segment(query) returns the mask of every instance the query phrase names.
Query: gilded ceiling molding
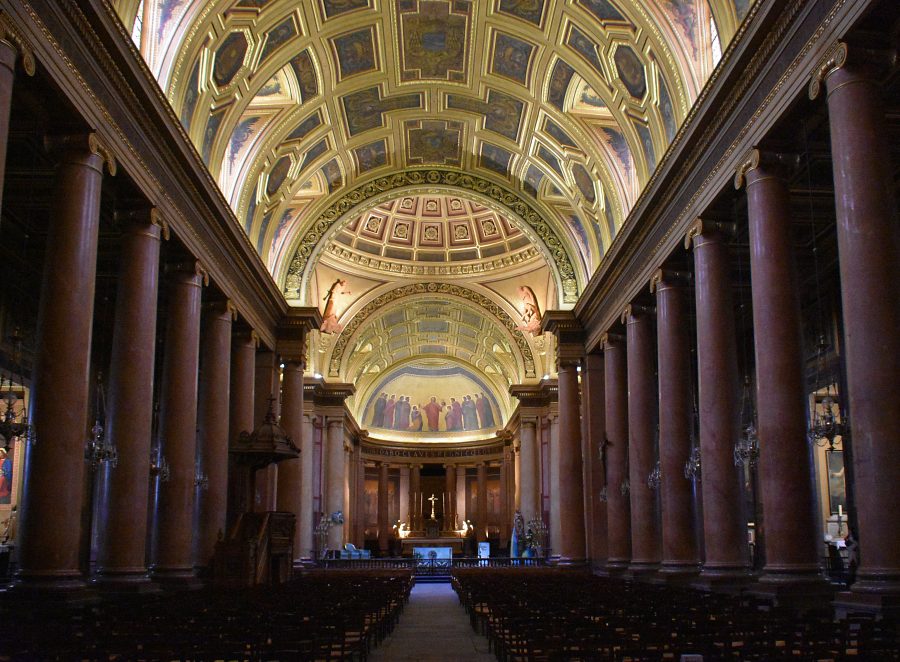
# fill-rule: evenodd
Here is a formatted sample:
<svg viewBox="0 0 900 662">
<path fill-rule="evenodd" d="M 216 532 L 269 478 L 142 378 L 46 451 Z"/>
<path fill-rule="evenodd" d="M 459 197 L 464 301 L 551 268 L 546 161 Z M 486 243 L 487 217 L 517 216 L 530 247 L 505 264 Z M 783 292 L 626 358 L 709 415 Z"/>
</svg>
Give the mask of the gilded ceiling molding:
<svg viewBox="0 0 900 662">
<path fill-rule="evenodd" d="M 329 364 L 329 377 L 340 377 L 343 359 L 352 338 L 371 316 L 393 302 L 406 297 L 421 295 L 447 295 L 457 297 L 481 307 L 492 318 L 496 319 L 509 333 L 518 348 L 524 364 L 526 378 L 536 377 L 536 360 L 532 349 L 522 332 L 517 329 L 517 322 L 498 304 L 487 296 L 465 287 L 448 283 L 428 282 L 404 285 L 378 296 L 357 311 L 341 332 L 334 344 Z"/>
<path fill-rule="evenodd" d="M 474 192 L 498 204 L 523 221 L 544 245 L 558 274 L 564 303 L 576 303 L 579 292 L 578 279 L 572 262 L 560 237 L 532 206 L 516 193 L 493 182 L 476 175 L 436 169 L 416 169 L 378 178 L 347 192 L 325 209 L 300 238 L 294 255 L 289 264 L 283 287 L 286 298 L 297 299 L 305 274 L 314 262 L 313 257 L 322 240 L 336 223 L 356 212 L 369 200 L 390 191 L 412 186 L 430 185 L 450 187 L 457 190 Z"/>
</svg>

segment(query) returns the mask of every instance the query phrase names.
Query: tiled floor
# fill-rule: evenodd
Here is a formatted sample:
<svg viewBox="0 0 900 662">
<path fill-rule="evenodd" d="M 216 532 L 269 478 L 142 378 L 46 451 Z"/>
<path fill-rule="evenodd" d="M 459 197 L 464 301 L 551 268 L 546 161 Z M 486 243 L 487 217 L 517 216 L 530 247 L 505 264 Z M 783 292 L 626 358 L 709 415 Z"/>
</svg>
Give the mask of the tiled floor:
<svg viewBox="0 0 900 662">
<path fill-rule="evenodd" d="M 469 618 L 449 583 L 418 584 L 412 589 L 409 604 L 405 607 L 394 633 L 369 655 L 369 660 L 377 662 L 388 661 L 472 661 L 495 662 L 495 656 L 488 652 L 488 641 L 471 627 Z"/>
</svg>

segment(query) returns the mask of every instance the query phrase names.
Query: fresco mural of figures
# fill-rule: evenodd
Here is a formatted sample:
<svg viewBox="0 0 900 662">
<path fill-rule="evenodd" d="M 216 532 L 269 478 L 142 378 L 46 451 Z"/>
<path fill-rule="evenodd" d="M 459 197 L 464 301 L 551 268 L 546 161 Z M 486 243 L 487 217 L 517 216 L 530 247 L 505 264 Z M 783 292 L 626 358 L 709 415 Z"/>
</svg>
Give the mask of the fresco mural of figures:
<svg viewBox="0 0 900 662">
<path fill-rule="evenodd" d="M 534 291 L 528 286 L 519 286 L 518 292 L 523 305 L 522 324 L 517 327 L 518 330 L 535 334 L 540 333 L 542 316 L 540 310 Z"/>
<path fill-rule="evenodd" d="M 504 424 L 501 406 L 491 384 L 468 367 L 437 359 L 410 363 L 385 376 L 366 398 L 358 417 L 369 430 L 389 430 L 406 433 L 413 432 L 421 434 L 423 438 L 453 432 L 465 433 L 483 431 L 489 434 Z"/>
<path fill-rule="evenodd" d="M 337 279 L 331 286 L 324 298 L 325 303 L 325 307 L 322 314 L 323 320 L 320 330 L 325 333 L 339 333 L 344 328 L 337 320 L 337 315 L 335 311 L 335 297 L 338 295 L 347 295 L 352 293 L 348 288 L 346 280 L 341 279 Z"/>
</svg>

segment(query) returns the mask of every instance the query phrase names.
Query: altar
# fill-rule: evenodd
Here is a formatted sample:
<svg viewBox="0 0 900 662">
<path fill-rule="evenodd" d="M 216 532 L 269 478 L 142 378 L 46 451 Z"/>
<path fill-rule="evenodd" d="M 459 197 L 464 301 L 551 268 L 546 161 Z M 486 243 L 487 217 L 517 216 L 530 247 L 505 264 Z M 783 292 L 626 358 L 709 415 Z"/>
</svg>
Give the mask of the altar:
<svg viewBox="0 0 900 662">
<path fill-rule="evenodd" d="M 409 537 L 401 539 L 401 556 L 413 556 L 417 548 L 430 549 L 428 550 L 449 549 L 453 556 L 462 555 L 463 549 L 464 537 Z"/>
</svg>

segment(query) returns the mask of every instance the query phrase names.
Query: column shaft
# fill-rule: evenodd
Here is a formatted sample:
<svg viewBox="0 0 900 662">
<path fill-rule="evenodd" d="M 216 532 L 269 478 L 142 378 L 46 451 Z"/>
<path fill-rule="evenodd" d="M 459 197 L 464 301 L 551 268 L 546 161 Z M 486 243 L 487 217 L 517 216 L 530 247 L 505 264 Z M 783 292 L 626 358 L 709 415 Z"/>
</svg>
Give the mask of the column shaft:
<svg viewBox="0 0 900 662">
<path fill-rule="evenodd" d="M 609 335 L 604 346 L 605 382 L 605 410 L 607 443 L 605 450 L 607 482 L 608 550 L 607 569 L 613 571 L 625 569 L 631 561 L 631 531 L 630 500 L 627 492 L 623 494 L 622 486 L 627 477 L 628 412 L 627 399 L 626 354 L 623 339 Z"/>
<path fill-rule="evenodd" d="M 256 353 L 254 413 L 254 429 L 258 427 L 264 423 L 265 417 L 271 405 L 277 420 L 279 416 L 280 403 L 279 374 L 277 358 L 274 352 L 266 351 L 261 351 Z M 260 512 L 272 511 L 276 509 L 278 477 L 278 464 L 272 463 L 256 471 L 255 482 L 254 510 Z M 270 406 L 270 398 L 274 400 Z"/>
<path fill-rule="evenodd" d="M 896 518 L 900 508 L 900 456 L 897 452 L 896 415 L 900 387 L 900 298 L 889 290 L 897 282 L 900 269 L 900 230 L 893 183 L 893 174 L 881 90 L 874 77 L 853 61 L 854 52 L 849 63 L 832 71 L 826 79 L 836 202 L 838 244 L 843 311 L 845 359 L 854 474 L 860 562 L 854 593 L 900 594 L 900 531 Z"/>
<path fill-rule="evenodd" d="M 747 185 L 757 389 L 758 431 L 760 443 L 760 490 L 765 521 L 766 564 L 761 582 L 781 582 L 818 579 L 817 537 L 813 511 L 814 496 L 810 476 L 810 454 L 806 439 L 806 409 L 800 307 L 793 264 L 790 229 L 791 213 L 787 185 L 773 169 L 761 165 L 747 172 Z"/>
<path fill-rule="evenodd" d="M 110 441 L 116 446 L 118 457 L 116 467 L 104 466 L 103 490 L 100 495 L 99 542 L 97 557 L 97 570 L 100 582 L 118 584 L 148 583 L 146 556 L 149 469 L 153 408 L 153 387 L 156 341 L 156 327 L 160 240 L 160 227 L 151 223 L 152 212 L 146 211 L 144 220 L 131 219 L 125 223 L 122 238 L 118 287 L 110 364 L 109 395 L 106 425 Z"/>
<path fill-rule="evenodd" d="M 701 230 L 694 238 L 699 403 L 705 557 L 702 575 L 710 579 L 743 576 L 746 572 L 748 554 L 745 526 L 741 519 L 741 489 L 733 458 L 733 447 L 739 431 L 738 370 L 728 249 L 723 236 L 715 231 Z"/>
<path fill-rule="evenodd" d="M 583 473 L 581 441 L 581 427 L 577 362 L 560 362 L 558 383 L 559 387 L 559 474 L 558 498 L 560 505 L 561 536 L 554 546 L 562 564 L 581 564 L 585 562 L 585 535 Z"/>
<path fill-rule="evenodd" d="M 251 433 L 254 429 L 254 378 L 257 338 L 254 332 L 243 332 L 234 336 L 232 340 L 232 349 L 229 430 L 229 445 L 234 444 L 242 432 Z M 229 460 L 229 482 L 228 529 L 226 536 L 243 513 L 253 511 L 253 487 L 248 472 Z"/>
<path fill-rule="evenodd" d="M 327 455 L 326 466 L 327 474 L 326 501 L 327 507 L 325 514 L 329 516 L 338 511 L 344 512 L 345 508 L 345 459 L 343 429 L 343 418 L 328 419 L 327 430 Z M 330 549 L 335 550 L 342 548 L 343 538 L 343 526 L 334 525 L 330 530 L 328 544 Z"/>
<path fill-rule="evenodd" d="M 314 431 L 312 419 L 309 414 L 303 414 L 302 418 L 301 453 L 300 478 L 301 492 L 300 511 L 298 517 L 298 548 L 295 552 L 295 556 L 305 560 L 313 558 L 315 521 L 313 488 L 314 482 Z"/>
<path fill-rule="evenodd" d="M 526 523 L 541 514 L 538 497 L 539 488 L 538 477 L 538 448 L 536 434 L 536 420 L 522 420 L 520 435 L 520 508 Z"/>
<path fill-rule="evenodd" d="M 83 495 L 84 448 L 88 413 L 89 371 L 103 159 L 87 146 L 75 148 L 64 151 L 57 173 L 51 212 L 38 317 L 33 390 L 33 421 L 36 443 L 30 449 L 26 469 L 21 527 L 19 533 L 19 581 L 36 587 L 61 588 L 80 587 L 79 549 Z"/>
<path fill-rule="evenodd" d="M 169 481 L 158 481 L 157 521 L 153 575 L 157 581 L 190 582 L 194 577 L 192 554 L 195 468 L 197 436 L 197 403 L 201 286 L 201 276 L 198 269 L 173 272 L 168 296 L 159 428 L 159 445 L 171 471 Z"/>
<path fill-rule="evenodd" d="M 585 435 L 583 442 L 587 491 L 585 497 L 588 544 L 588 553 L 593 567 L 601 567 L 605 565 L 607 554 L 607 518 L 606 503 L 599 498 L 599 494 L 606 484 L 605 468 L 602 459 L 606 430 L 605 409 L 604 358 L 602 354 L 587 354 L 582 372 L 582 413 Z"/>
<path fill-rule="evenodd" d="M 456 509 L 456 465 L 448 464 L 445 468 L 446 472 L 445 477 L 445 487 L 447 510 L 445 514 L 445 529 L 449 530 L 454 528 Z"/>
<path fill-rule="evenodd" d="M 203 326 L 201 344 L 201 365 L 198 410 L 198 427 L 200 431 L 198 454 L 199 468 L 206 478 L 206 487 L 198 486 L 197 495 L 197 531 L 195 543 L 195 565 L 202 567 L 211 567 L 217 540 L 226 534 L 226 525 L 228 486 L 229 415 L 232 323 L 234 314 L 230 302 L 213 303 L 206 312 Z"/>
<path fill-rule="evenodd" d="M 692 395 L 689 322 L 687 312 L 688 304 L 686 288 L 674 282 L 659 279 L 655 284 L 657 315 L 659 402 L 659 451 L 661 471 L 660 495 L 661 499 L 662 553 L 661 572 L 672 574 L 696 573 L 699 569 L 699 557 L 692 487 L 692 482 L 683 476 L 683 468 L 690 454 L 692 405 Z"/>
<path fill-rule="evenodd" d="M 488 540 L 487 531 L 488 524 L 487 507 L 487 469 L 486 464 L 482 462 L 477 465 L 477 508 L 476 531 L 476 541 L 481 542 Z"/>
<path fill-rule="evenodd" d="M 302 480 L 302 463 L 311 461 L 311 457 L 304 457 L 302 453 L 303 421 L 303 363 L 298 360 L 286 360 L 284 364 L 282 383 L 283 397 L 281 411 L 281 426 L 297 447 L 301 449 L 301 457 L 281 462 L 278 467 L 277 502 L 277 510 L 295 514 L 294 561 L 299 562 L 303 557 L 300 536 L 300 521 L 302 494 L 304 487 Z"/>
<path fill-rule="evenodd" d="M 420 475 L 421 465 L 410 465 L 410 487 L 409 491 L 410 495 L 410 511 L 411 529 L 416 530 L 420 530 L 423 528 L 421 508 L 421 498 Z"/>
<path fill-rule="evenodd" d="M 2 208 L 2 193 L 5 171 L 7 148 L 9 132 L 9 125 L 17 52 L 15 46 L 5 39 L 0 39 L 0 208 Z"/>
<path fill-rule="evenodd" d="M 378 493 L 377 515 L 378 523 L 378 537 L 379 551 L 383 557 L 388 555 L 391 529 L 389 519 L 388 489 L 389 471 L 389 466 L 385 463 L 380 463 L 379 468 Z"/>
<path fill-rule="evenodd" d="M 651 313 L 639 312 L 630 305 L 626 312 L 628 401 L 629 463 L 629 473 L 631 508 L 632 555 L 629 569 L 634 572 L 656 571 L 661 557 L 659 524 L 657 510 L 657 493 L 648 486 L 648 476 L 655 466 L 655 426 L 658 402 L 654 372 L 654 333 Z"/>
</svg>

